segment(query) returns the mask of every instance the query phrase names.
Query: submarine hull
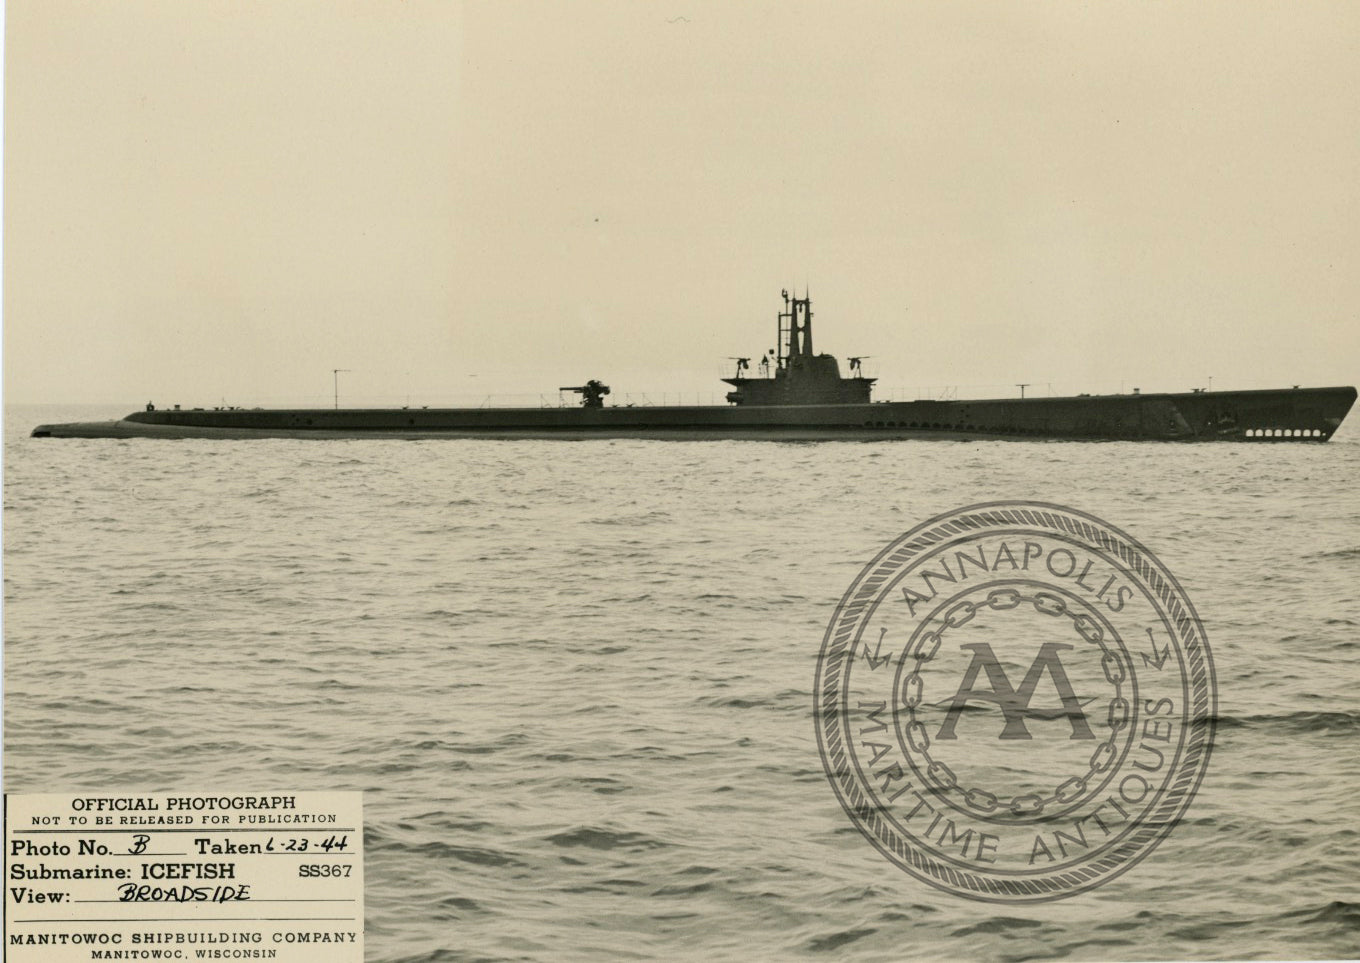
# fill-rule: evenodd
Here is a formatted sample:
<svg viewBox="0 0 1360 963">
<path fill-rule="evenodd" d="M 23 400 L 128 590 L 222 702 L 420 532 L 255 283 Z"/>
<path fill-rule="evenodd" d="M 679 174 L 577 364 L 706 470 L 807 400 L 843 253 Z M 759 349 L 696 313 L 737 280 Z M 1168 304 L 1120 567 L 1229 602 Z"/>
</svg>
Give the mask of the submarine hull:
<svg viewBox="0 0 1360 963">
<path fill-rule="evenodd" d="M 430 409 L 170 409 L 137 411 L 117 421 L 40 425 L 31 432 L 36 437 L 103 438 L 469 438 L 650 438 L 683 440 L 729 438 L 778 440 L 977 439 L 1031 439 L 1137 441 L 1325 441 L 1331 438 L 1356 400 L 1355 387 L 1337 387 L 995 400 L 887 402 L 844 404 L 623 407 Z"/>
</svg>

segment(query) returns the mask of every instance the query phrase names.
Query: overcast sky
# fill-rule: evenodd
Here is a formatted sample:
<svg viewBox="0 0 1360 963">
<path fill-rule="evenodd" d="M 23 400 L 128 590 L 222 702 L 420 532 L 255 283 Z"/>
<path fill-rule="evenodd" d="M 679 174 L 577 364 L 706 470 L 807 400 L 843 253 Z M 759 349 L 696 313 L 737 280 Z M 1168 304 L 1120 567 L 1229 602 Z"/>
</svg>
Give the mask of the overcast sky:
<svg viewBox="0 0 1360 963">
<path fill-rule="evenodd" d="M 1360 3 L 1081 3 L 510 2 L 9 0 L 6 21 L 4 287 L 6 400 L 13 402 L 208 404 L 330 403 L 333 368 L 343 368 L 341 403 L 455 402 L 474 394 L 548 391 L 598 376 L 622 391 L 715 391 L 724 357 L 772 348 L 780 288 L 811 285 L 819 350 L 871 356 L 884 387 L 1030 383 L 1075 391 L 1175 389 L 1350 384 L 1360 381 Z"/>
</svg>

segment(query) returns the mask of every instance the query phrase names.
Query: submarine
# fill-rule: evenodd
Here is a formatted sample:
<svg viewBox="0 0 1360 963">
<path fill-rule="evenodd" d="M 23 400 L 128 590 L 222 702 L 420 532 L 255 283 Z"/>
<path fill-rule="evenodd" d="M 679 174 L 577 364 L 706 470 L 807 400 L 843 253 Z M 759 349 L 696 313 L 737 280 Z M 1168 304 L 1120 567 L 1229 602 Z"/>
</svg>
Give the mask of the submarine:
<svg viewBox="0 0 1360 963">
<path fill-rule="evenodd" d="M 875 378 L 864 376 L 860 358 L 849 358 L 845 375 L 836 356 L 814 352 L 811 297 L 792 297 L 784 290 L 784 309 L 777 314 L 777 347 L 761 357 L 753 373 L 749 358 L 737 358 L 725 405 L 641 406 L 607 404 L 611 389 L 597 379 L 558 389 L 579 396 L 579 403 L 554 407 L 420 408 L 159 408 L 152 404 L 114 421 L 38 425 L 30 434 L 39 438 L 402 438 L 547 438 L 762 439 L 788 441 L 913 439 L 998 439 L 1100 441 L 1326 442 L 1333 436 L 1357 398 L 1354 386 L 1232 391 L 1195 389 L 1187 392 L 1024 398 L 1019 399 L 876 401 L 871 398 Z"/>
</svg>

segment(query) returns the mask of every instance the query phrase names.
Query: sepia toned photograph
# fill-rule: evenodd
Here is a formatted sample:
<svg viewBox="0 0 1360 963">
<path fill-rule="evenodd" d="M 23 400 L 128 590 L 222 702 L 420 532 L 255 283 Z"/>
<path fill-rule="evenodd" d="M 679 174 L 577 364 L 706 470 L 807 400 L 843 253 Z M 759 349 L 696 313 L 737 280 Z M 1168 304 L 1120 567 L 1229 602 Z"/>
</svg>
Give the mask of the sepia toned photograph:
<svg viewBox="0 0 1360 963">
<path fill-rule="evenodd" d="M 1342 960 L 1360 957 L 1360 415 L 1360 9 L 1348 3 L 616 2 L 9 0 L 5 10 L 3 241 L 5 958 L 16 963 L 146 959 L 325 961 L 923 961 Z"/>
</svg>

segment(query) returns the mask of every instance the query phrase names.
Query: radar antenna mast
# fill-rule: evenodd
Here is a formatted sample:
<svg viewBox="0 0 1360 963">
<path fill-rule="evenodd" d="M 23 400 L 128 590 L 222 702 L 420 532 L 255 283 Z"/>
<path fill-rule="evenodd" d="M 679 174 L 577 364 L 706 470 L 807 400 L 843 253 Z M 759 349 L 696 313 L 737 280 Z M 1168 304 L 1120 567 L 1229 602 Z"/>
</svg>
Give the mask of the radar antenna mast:
<svg viewBox="0 0 1360 963">
<path fill-rule="evenodd" d="M 786 288 L 780 291 L 785 303 L 785 310 L 778 315 L 777 330 L 777 343 L 778 349 L 777 362 L 780 368 L 784 367 L 785 363 L 796 357 L 810 357 L 814 356 L 811 321 L 812 317 L 810 294 L 805 291 L 805 297 L 800 299 L 795 295 L 791 297 Z"/>
</svg>

